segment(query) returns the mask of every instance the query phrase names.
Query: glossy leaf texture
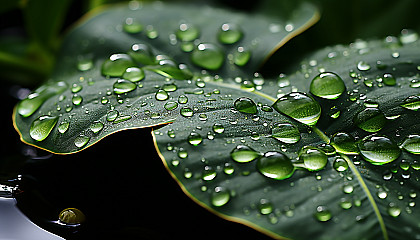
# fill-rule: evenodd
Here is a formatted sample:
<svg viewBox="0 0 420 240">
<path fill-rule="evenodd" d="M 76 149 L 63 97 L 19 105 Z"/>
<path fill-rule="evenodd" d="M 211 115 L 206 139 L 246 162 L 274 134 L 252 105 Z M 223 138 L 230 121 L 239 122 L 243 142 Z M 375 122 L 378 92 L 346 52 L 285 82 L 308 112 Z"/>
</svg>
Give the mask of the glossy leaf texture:
<svg viewBox="0 0 420 240">
<path fill-rule="evenodd" d="M 222 103 L 219 108 L 197 109 L 196 113 L 182 123 L 178 121 L 154 131 L 157 147 L 166 164 L 185 192 L 201 205 L 227 219 L 251 226 L 275 238 L 307 239 L 315 237 L 319 239 L 417 239 L 420 226 L 417 220 L 420 216 L 416 205 L 420 187 L 419 178 L 420 131 L 418 122 L 419 94 L 420 44 L 416 33 L 404 30 L 401 36 L 374 41 L 357 41 L 347 46 L 334 46 L 316 52 L 301 63 L 300 69 L 295 73 L 272 80 L 266 79 L 258 91 L 246 92 L 248 84 L 241 83 L 242 90 L 232 91 L 219 86 L 220 96 L 214 103 Z M 203 92 L 209 92 L 215 87 L 211 84 L 207 84 Z M 251 108 L 250 99 L 256 104 L 258 108 Z M 227 94 L 231 99 L 221 98 Z M 206 96 L 200 96 L 206 102 Z"/>
<path fill-rule="evenodd" d="M 192 96 L 202 93 L 205 82 L 214 79 L 221 81 L 225 77 L 231 78 L 251 75 L 274 50 L 313 24 L 318 18 L 318 13 L 314 5 L 304 4 L 291 11 L 291 18 L 271 17 L 234 12 L 207 6 L 169 4 L 160 2 L 152 3 L 142 3 L 134 1 L 126 5 L 114 6 L 100 11 L 76 26 L 65 38 L 51 79 L 18 104 L 14 113 L 14 124 L 23 141 L 55 153 L 73 153 L 92 145 L 109 134 L 126 129 L 155 126 L 173 121 L 190 110 L 183 110 L 183 104 L 198 101 Z"/>
</svg>

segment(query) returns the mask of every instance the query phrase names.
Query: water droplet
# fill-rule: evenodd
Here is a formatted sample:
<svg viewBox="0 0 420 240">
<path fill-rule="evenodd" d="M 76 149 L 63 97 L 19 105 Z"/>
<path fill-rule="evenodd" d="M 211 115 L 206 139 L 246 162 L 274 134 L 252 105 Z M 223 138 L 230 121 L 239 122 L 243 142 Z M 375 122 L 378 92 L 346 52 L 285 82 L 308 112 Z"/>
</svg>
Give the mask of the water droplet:
<svg viewBox="0 0 420 240">
<path fill-rule="evenodd" d="M 401 213 L 401 209 L 397 206 L 395 204 L 391 203 L 388 208 L 388 210 L 387 210 L 389 215 L 395 218 L 398 217 Z"/>
<path fill-rule="evenodd" d="M 64 133 L 68 130 L 70 124 L 71 123 L 67 122 L 64 121 L 60 123 L 58 127 L 58 131 L 63 134 Z"/>
<path fill-rule="evenodd" d="M 137 87 L 138 86 L 134 83 L 128 80 L 122 79 L 118 79 L 113 85 L 113 92 L 116 94 L 122 94 L 130 92 L 136 89 Z"/>
<path fill-rule="evenodd" d="M 341 172 L 346 171 L 348 168 L 348 164 L 346 160 L 340 157 L 338 157 L 334 160 L 333 165 L 333 167 L 336 171 Z"/>
<path fill-rule="evenodd" d="M 222 187 L 216 187 L 214 190 L 214 191 L 211 196 L 211 204 L 216 207 L 220 207 L 224 205 L 229 202 L 231 195 L 230 196 L 230 191 Z"/>
<path fill-rule="evenodd" d="M 188 136 L 188 141 L 191 145 L 196 146 L 197 146 L 201 143 L 203 139 L 201 135 L 199 133 L 193 132 Z"/>
<path fill-rule="evenodd" d="M 29 131 L 31 138 L 37 141 L 42 141 L 46 139 L 49 135 L 52 130 L 55 126 L 58 121 L 58 117 L 49 116 L 47 115 L 43 115 L 45 116 L 41 116 L 33 121 L 32 123 Z"/>
<path fill-rule="evenodd" d="M 145 75 L 143 70 L 137 67 L 130 67 L 126 69 L 122 77 L 127 80 L 131 81 L 132 82 L 136 82 L 140 81 L 144 79 Z"/>
<path fill-rule="evenodd" d="M 163 101 L 167 100 L 169 98 L 169 94 L 164 90 L 161 89 L 157 91 L 155 95 L 156 100 Z"/>
<path fill-rule="evenodd" d="M 240 163 L 244 163 L 252 161 L 260 157 L 261 155 L 260 153 L 249 147 L 245 145 L 238 145 L 231 151 L 230 155 L 233 160 Z"/>
<path fill-rule="evenodd" d="M 386 119 L 382 111 L 377 108 L 367 108 L 361 111 L 362 112 L 357 113 L 353 120 L 354 123 L 361 129 L 367 132 L 377 132 L 381 130 L 385 125 L 387 120 Z"/>
<path fill-rule="evenodd" d="M 393 141 L 386 137 L 372 135 L 374 136 L 368 136 L 363 139 L 358 145 L 359 150 L 364 159 L 375 165 L 382 165 L 391 162 L 395 160 L 399 157 L 401 152 L 397 145 Z"/>
<path fill-rule="evenodd" d="M 279 112 L 291 117 L 300 122 L 309 125 L 315 125 L 319 118 L 321 114 L 321 108 L 319 104 L 311 97 L 303 93 L 297 92 L 293 92 L 288 94 L 287 94 L 280 98 L 273 104 L 273 108 Z"/>
<path fill-rule="evenodd" d="M 280 141 L 284 143 L 292 144 L 297 142 L 301 139 L 300 133 L 298 128 L 292 124 L 288 123 L 276 123 L 272 129 L 272 137 L 273 137 Z"/>
<path fill-rule="evenodd" d="M 341 96 L 341 95 L 346 89 L 346 87 L 343 81 L 337 74 L 330 72 L 324 72 L 315 77 L 312 81 L 310 87 L 310 92 L 314 95 L 322 98 L 329 99 L 336 99 Z"/>
<path fill-rule="evenodd" d="M 392 74 L 386 73 L 385 73 L 382 78 L 384 84 L 388 86 L 392 86 L 396 85 L 396 79 Z"/>
<path fill-rule="evenodd" d="M 418 34 L 414 31 L 410 29 L 403 29 L 401 32 L 400 38 L 401 43 L 406 44 L 414 42 L 418 40 Z"/>
<path fill-rule="evenodd" d="M 351 208 L 352 206 L 352 201 L 350 199 L 346 198 L 341 198 L 340 202 L 339 204 L 341 208 L 346 210 Z"/>
<path fill-rule="evenodd" d="M 192 117 L 194 113 L 192 109 L 188 107 L 184 107 L 180 109 L 180 114 L 184 117 Z"/>
<path fill-rule="evenodd" d="M 159 36 L 159 32 L 153 27 L 155 26 L 149 25 L 147 26 L 146 27 L 146 36 L 150 39 L 155 39 Z"/>
<path fill-rule="evenodd" d="M 106 117 L 107 121 L 111 122 L 115 120 L 119 115 L 119 112 L 116 110 L 111 110 L 107 113 Z"/>
<path fill-rule="evenodd" d="M 72 99 L 72 103 L 77 106 L 78 105 L 80 105 L 81 104 L 83 100 L 82 96 L 76 94 L 74 95 L 73 95 Z"/>
<path fill-rule="evenodd" d="M 202 173 L 202 179 L 206 181 L 210 181 L 214 179 L 215 178 L 217 174 L 215 170 L 211 167 L 209 166 L 205 166 L 205 167 Z"/>
<path fill-rule="evenodd" d="M 186 104 L 188 101 L 188 97 L 184 95 L 180 95 L 178 98 L 178 102 L 181 104 Z"/>
<path fill-rule="evenodd" d="M 353 192 L 354 190 L 354 186 L 350 184 L 346 183 L 343 185 L 343 192 L 347 194 L 349 194 Z"/>
<path fill-rule="evenodd" d="M 181 148 L 178 150 L 178 154 L 177 154 L 179 158 L 184 159 L 188 157 L 188 153 L 185 149 Z"/>
<path fill-rule="evenodd" d="M 193 41 L 193 40 L 197 39 L 200 34 L 200 33 L 199 29 L 194 26 L 190 24 L 183 23 L 181 24 L 180 24 L 179 28 L 176 32 L 176 36 L 179 40 L 184 41 Z"/>
<path fill-rule="evenodd" d="M 133 34 L 140 33 L 143 29 L 143 25 L 138 21 L 132 18 L 127 18 L 124 23 L 123 26 L 123 30 L 128 33 Z"/>
<path fill-rule="evenodd" d="M 89 142 L 90 138 L 90 137 L 82 135 L 77 137 L 76 137 L 74 141 L 75 146 L 79 148 L 82 148 L 83 147 Z"/>
<path fill-rule="evenodd" d="M 177 108 L 178 107 L 178 103 L 177 102 L 169 101 L 166 103 L 165 103 L 164 107 L 166 110 L 171 111 Z"/>
<path fill-rule="evenodd" d="M 228 44 L 232 44 L 237 42 L 241 39 L 243 35 L 243 31 L 242 30 L 237 24 L 230 23 L 226 23 L 221 26 L 221 27 L 218 34 L 218 38 L 221 43 Z"/>
<path fill-rule="evenodd" d="M 401 145 L 402 148 L 411 153 L 416 154 L 420 154 L 420 136 L 418 135 L 410 135 L 406 137 Z"/>
<path fill-rule="evenodd" d="M 378 190 L 377 194 L 378 198 L 383 199 L 385 199 L 387 196 L 388 195 L 386 191 L 382 189 Z"/>
<path fill-rule="evenodd" d="M 101 131 L 103 129 L 104 125 L 104 124 L 98 121 L 95 122 L 90 125 L 90 129 L 93 133 L 97 133 Z"/>
<path fill-rule="evenodd" d="M 156 64 L 155 59 L 155 57 L 152 50 L 148 45 L 144 44 L 133 44 L 130 51 L 128 53 L 131 57 L 132 59 L 138 63 L 146 65 L 152 65 Z"/>
<path fill-rule="evenodd" d="M 265 199 L 261 199 L 258 204 L 258 209 L 261 214 L 266 215 L 267 215 L 273 212 L 273 206 L 272 204 L 269 200 Z"/>
<path fill-rule="evenodd" d="M 233 54 L 233 62 L 238 66 L 242 66 L 246 65 L 251 57 L 251 52 L 243 47 L 238 47 L 236 51 Z"/>
<path fill-rule="evenodd" d="M 282 153 L 272 151 L 274 152 L 266 152 L 257 162 L 257 170 L 263 175 L 269 178 L 278 180 L 282 180 L 291 177 L 293 174 L 295 169 L 291 161 L 287 156 Z"/>
<path fill-rule="evenodd" d="M 72 225 L 79 224 L 85 222 L 86 218 L 84 214 L 79 209 L 73 208 L 66 208 L 59 213 L 59 221 L 63 223 Z"/>
<path fill-rule="evenodd" d="M 93 61 L 92 56 L 80 56 L 78 57 L 77 68 L 78 70 L 83 72 L 92 69 L 93 65 Z"/>
<path fill-rule="evenodd" d="M 358 150 L 356 145 L 355 140 L 352 136 L 344 132 L 341 132 L 334 134 L 331 139 L 331 143 L 337 151 L 346 154 L 357 154 Z"/>
<path fill-rule="evenodd" d="M 224 166 L 223 170 L 225 174 L 229 175 L 233 174 L 235 170 L 232 164 L 230 163 L 225 163 Z"/>
<path fill-rule="evenodd" d="M 367 71 L 371 69 L 371 67 L 368 63 L 364 61 L 360 61 L 359 63 L 358 61 L 357 68 L 358 70 L 363 71 Z"/>
<path fill-rule="evenodd" d="M 257 107 L 254 101 L 249 98 L 243 97 L 236 99 L 235 103 L 234 101 L 234 106 L 239 112 L 243 113 L 252 114 L 256 114 L 257 112 Z"/>
<path fill-rule="evenodd" d="M 324 168 L 328 162 L 328 158 L 326 154 L 321 150 L 315 147 L 309 146 L 305 146 L 299 151 L 299 155 L 298 157 L 299 161 L 303 161 L 303 167 L 310 171 L 318 171 Z"/>
<path fill-rule="evenodd" d="M 215 123 L 212 128 L 214 132 L 219 134 L 223 133 L 225 129 L 224 130 L 224 126 L 218 123 Z"/>
<path fill-rule="evenodd" d="M 191 61 L 198 66 L 209 70 L 215 70 L 219 69 L 222 65 L 224 61 L 225 55 L 221 49 L 215 45 L 214 45 L 210 43 L 202 43 L 197 46 L 197 47 L 191 54 Z"/>
<path fill-rule="evenodd" d="M 332 217 L 332 215 L 330 211 L 327 207 L 323 206 L 318 206 L 316 209 L 316 214 L 315 212 L 314 216 L 318 221 L 323 222 L 329 221 Z"/>
<path fill-rule="evenodd" d="M 73 84 L 71 88 L 71 92 L 74 93 L 80 92 L 83 88 L 83 86 L 78 84 Z"/>
<path fill-rule="evenodd" d="M 412 110 L 417 111 L 420 107 L 420 97 L 415 95 L 411 96 L 410 96 L 405 99 L 403 104 L 401 104 L 401 107 L 403 107 L 409 110 Z"/>
<path fill-rule="evenodd" d="M 123 75 L 127 68 L 131 67 L 135 67 L 135 63 L 132 60 L 129 55 L 125 54 L 113 54 L 108 59 L 103 62 L 101 70 L 102 75 L 106 76 L 115 77 L 120 77 Z"/>
</svg>

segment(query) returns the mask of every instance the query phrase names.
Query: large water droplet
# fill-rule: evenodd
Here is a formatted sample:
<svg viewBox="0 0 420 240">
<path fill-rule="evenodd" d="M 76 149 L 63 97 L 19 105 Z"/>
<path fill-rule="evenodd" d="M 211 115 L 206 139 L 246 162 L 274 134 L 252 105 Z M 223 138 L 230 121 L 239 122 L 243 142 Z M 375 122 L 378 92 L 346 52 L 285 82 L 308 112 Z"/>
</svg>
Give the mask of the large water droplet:
<svg viewBox="0 0 420 240">
<path fill-rule="evenodd" d="M 231 195 L 230 197 L 230 192 L 229 190 L 222 187 L 216 187 L 214 190 L 214 191 L 211 196 L 211 204 L 216 207 L 220 207 L 224 205 L 229 202 Z"/>
<path fill-rule="evenodd" d="M 113 85 L 113 92 L 116 94 L 122 94 L 130 92 L 136 89 L 137 85 L 134 83 L 130 81 L 123 79 L 118 79 Z"/>
<path fill-rule="evenodd" d="M 231 23 L 226 23 L 221 26 L 221 27 L 218 34 L 218 38 L 221 43 L 228 44 L 232 44 L 237 42 L 242 38 L 243 34 L 243 32 L 239 26 L 235 24 Z"/>
<path fill-rule="evenodd" d="M 301 139 L 300 133 L 298 128 L 292 124 L 288 123 L 276 123 L 272 129 L 272 137 L 273 137 L 280 141 L 284 143 L 292 144 L 297 142 Z"/>
<path fill-rule="evenodd" d="M 47 115 L 43 115 L 45 116 L 41 116 L 32 122 L 31 126 L 29 131 L 31 138 L 37 141 L 42 141 L 47 138 L 52 130 L 56 124 L 58 120 L 58 117 L 49 116 Z"/>
<path fill-rule="evenodd" d="M 348 164 L 346 160 L 340 157 L 338 157 L 334 160 L 333 165 L 333 167 L 336 171 L 341 172 L 346 171 L 348 168 Z"/>
<path fill-rule="evenodd" d="M 169 98 L 169 94 L 164 90 L 161 89 L 157 91 L 155 95 L 156 100 L 160 101 L 164 101 L 168 99 Z"/>
<path fill-rule="evenodd" d="M 356 145 L 355 140 L 352 136 L 344 132 L 341 132 L 334 134 L 331 139 L 331 143 L 337 151 L 346 154 L 357 154 L 358 150 Z"/>
<path fill-rule="evenodd" d="M 381 130 L 385 125 L 387 120 L 385 116 L 382 111 L 377 108 L 367 108 L 357 114 L 356 115 L 353 120 L 356 125 L 361 129 L 367 132 L 377 132 Z"/>
<path fill-rule="evenodd" d="M 288 94 L 287 94 L 280 98 L 273 104 L 273 108 L 279 112 L 291 117 L 300 122 L 309 125 L 315 125 L 319 118 L 321 114 L 321 108 L 319 104 L 311 97 L 303 93 L 297 92 L 293 92 Z"/>
<path fill-rule="evenodd" d="M 420 154 L 420 136 L 418 135 L 410 135 L 406 137 L 401 145 L 402 148 L 411 153 L 416 154 Z"/>
<path fill-rule="evenodd" d="M 417 111 L 420 107 L 420 97 L 415 95 L 414 95 L 406 98 L 401 106 L 407 109 Z"/>
<path fill-rule="evenodd" d="M 145 75 L 143 70 L 137 67 L 130 67 L 126 69 L 122 77 L 127 80 L 131 81 L 132 82 L 136 82 L 140 81 L 144 79 Z"/>
<path fill-rule="evenodd" d="M 388 86 L 392 86 L 396 85 L 396 80 L 394 76 L 391 74 L 387 73 L 383 75 L 382 80 L 384 84 Z"/>
<path fill-rule="evenodd" d="M 115 77 L 120 77 L 123 75 L 127 68 L 131 67 L 135 67 L 135 63 L 132 60 L 129 55 L 125 54 L 113 54 L 108 59 L 103 62 L 101 70 L 102 75 L 106 76 Z"/>
<path fill-rule="evenodd" d="M 395 218 L 399 216 L 401 213 L 401 209 L 397 206 L 395 204 L 391 203 L 387 210 L 389 215 Z"/>
<path fill-rule="evenodd" d="M 328 158 L 326 154 L 321 150 L 315 147 L 309 146 L 304 146 L 299 152 L 299 161 L 303 161 L 303 167 L 310 171 L 318 171 L 324 168 L 328 162 Z"/>
<path fill-rule="evenodd" d="M 176 37 L 182 41 L 192 41 L 198 38 L 198 37 L 200 33 L 199 29 L 194 26 L 190 24 L 189 24 L 184 23 L 180 24 L 179 28 L 176 32 Z"/>
<path fill-rule="evenodd" d="M 374 136 L 369 136 L 363 139 L 358 145 L 359 150 L 364 159 L 370 162 L 375 165 L 382 165 L 391 162 L 395 160 L 399 157 L 401 152 L 399 148 L 393 141 L 386 137 L 382 136 L 378 136 L 372 135 Z"/>
<path fill-rule="evenodd" d="M 221 49 L 215 45 L 214 45 L 210 43 L 202 43 L 197 46 L 197 47 L 191 54 L 191 61 L 198 66 L 209 70 L 215 70 L 219 69 L 222 65 L 224 61 L 225 55 Z"/>
<path fill-rule="evenodd" d="M 310 92 L 314 95 L 322 98 L 329 99 L 335 99 L 339 97 L 346 89 L 346 87 L 343 81 L 337 74 L 330 72 L 324 72 L 315 77 L 312 81 L 310 87 Z"/>
<path fill-rule="evenodd" d="M 287 156 L 282 153 L 272 151 L 274 152 L 266 152 L 263 157 L 259 158 L 257 162 L 257 169 L 260 173 L 269 178 L 280 180 L 288 178 L 292 176 L 295 169 L 291 161 Z"/>
<path fill-rule="evenodd" d="M 138 63 L 146 65 L 152 65 L 156 64 L 155 59 L 155 57 L 152 50 L 148 45 L 144 44 L 133 44 L 130 51 L 128 53 L 131 57 L 132 59 Z"/>
<path fill-rule="evenodd" d="M 251 114 L 256 114 L 257 112 L 257 107 L 254 101 L 248 98 L 244 97 L 240 98 L 239 98 L 234 102 L 234 106 L 239 112 Z"/>
<path fill-rule="evenodd" d="M 238 145 L 231 151 L 230 155 L 233 160 L 237 162 L 244 163 L 252 161 L 260 157 L 261 155 L 260 153 L 249 147 L 244 145 Z"/>
</svg>

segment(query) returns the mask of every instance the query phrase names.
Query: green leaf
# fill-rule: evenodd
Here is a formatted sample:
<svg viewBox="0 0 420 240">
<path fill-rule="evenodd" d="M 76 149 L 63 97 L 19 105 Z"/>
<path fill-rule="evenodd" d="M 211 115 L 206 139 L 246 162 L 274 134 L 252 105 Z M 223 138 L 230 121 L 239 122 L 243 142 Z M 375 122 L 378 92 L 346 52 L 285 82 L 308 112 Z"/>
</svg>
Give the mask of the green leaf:
<svg viewBox="0 0 420 240">
<path fill-rule="evenodd" d="M 222 97 L 227 90 L 231 95 L 230 103 L 226 102 L 225 107 L 210 111 L 201 108 L 190 118 L 178 121 L 154 131 L 157 147 L 171 173 L 188 195 L 201 205 L 224 218 L 250 226 L 276 238 L 309 239 L 316 235 L 318 239 L 411 239 L 419 227 L 416 220 L 419 216 L 416 205 L 419 183 L 419 148 L 420 130 L 418 122 L 419 94 L 419 42 L 415 33 L 378 41 L 357 41 L 347 46 L 330 47 L 315 53 L 303 61 L 298 72 L 274 81 L 266 79 L 260 92 L 233 92 L 219 87 Z M 236 99 L 245 97 L 259 104 L 256 114 L 244 113 L 234 107 Z M 296 143 L 296 131 L 288 130 L 282 135 L 278 124 L 292 124 L 300 131 L 300 138 Z M 321 107 L 321 114 L 318 120 L 313 120 L 317 109 L 311 101 L 297 103 L 306 96 L 311 96 Z M 276 99 L 269 95 L 280 97 L 273 106 L 277 111 L 270 112 L 266 105 L 272 105 Z M 214 128 L 215 124 L 224 126 L 223 133 Z M 340 80 L 346 85 L 344 90 L 340 84 Z M 311 159 L 317 159 L 314 164 L 310 163 Z M 328 162 L 322 167 L 326 157 Z M 295 169 L 290 169 L 290 161 Z M 309 122 L 304 116 L 311 117 Z M 320 154 L 321 149 L 327 156 Z M 206 118 L 200 117 L 204 113 Z"/>
<path fill-rule="evenodd" d="M 73 153 L 92 145 L 106 136 L 120 130 L 152 126 L 169 123 L 192 111 L 184 109 L 186 96 L 189 104 L 203 104 L 194 96 L 205 91 L 201 88 L 213 78 L 220 81 L 224 78 L 251 76 L 270 53 L 290 39 L 307 28 L 318 19 L 318 13 L 311 4 L 303 4 L 293 11 L 293 20 L 279 17 L 266 17 L 258 15 L 249 15 L 206 6 L 182 5 L 159 3 L 144 4 L 134 2 L 124 6 L 116 6 L 98 13 L 75 28 L 64 40 L 63 45 L 50 81 L 36 90 L 17 105 L 14 115 L 15 126 L 23 141 L 55 153 Z M 237 53 L 241 56 L 239 62 L 235 61 Z"/>
</svg>

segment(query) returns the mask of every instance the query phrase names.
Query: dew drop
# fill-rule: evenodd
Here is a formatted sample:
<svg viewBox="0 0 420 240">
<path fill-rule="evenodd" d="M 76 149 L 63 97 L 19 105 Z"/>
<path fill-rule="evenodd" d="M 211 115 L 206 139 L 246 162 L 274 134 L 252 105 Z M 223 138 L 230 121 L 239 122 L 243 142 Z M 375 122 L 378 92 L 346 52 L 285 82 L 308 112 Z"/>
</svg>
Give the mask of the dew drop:
<svg viewBox="0 0 420 240">
<path fill-rule="evenodd" d="M 159 36 L 159 32 L 153 27 L 155 26 L 149 25 L 147 26 L 146 27 L 146 36 L 150 39 L 155 39 Z"/>
<path fill-rule="evenodd" d="M 236 51 L 233 54 L 233 62 L 238 66 L 242 66 L 246 65 L 249 61 L 251 57 L 251 52 L 243 47 L 238 47 Z"/>
<path fill-rule="evenodd" d="M 130 92 L 136 89 L 137 87 L 138 86 L 134 83 L 128 80 L 122 79 L 118 79 L 113 85 L 113 92 L 116 94 L 122 94 Z"/>
<path fill-rule="evenodd" d="M 236 99 L 235 103 L 234 101 L 234 106 L 236 109 L 237 110 L 242 113 L 252 114 L 256 114 L 257 112 L 257 107 L 254 101 L 249 98 L 243 97 Z"/>
<path fill-rule="evenodd" d="M 231 197 L 230 193 L 231 192 L 223 187 L 216 187 L 214 190 L 214 191 L 211 196 L 211 204 L 216 207 L 220 207 L 223 206 L 228 203 Z"/>
<path fill-rule="evenodd" d="M 311 97 L 303 93 L 297 92 L 294 92 L 287 94 L 280 98 L 273 104 L 273 108 L 279 112 L 291 117 L 300 122 L 311 126 L 316 124 L 321 114 L 321 108 L 319 104 Z"/>
<path fill-rule="evenodd" d="M 407 97 L 404 101 L 402 105 L 401 103 L 401 107 L 403 107 L 409 110 L 417 111 L 420 107 L 420 97 L 415 95 Z"/>
<path fill-rule="evenodd" d="M 295 169 L 291 161 L 287 156 L 282 153 L 278 152 L 271 151 L 265 153 L 257 162 L 257 169 L 260 173 L 266 177 L 278 180 L 282 180 L 291 177 L 293 174 Z"/>
<path fill-rule="evenodd" d="M 186 104 L 188 101 L 188 97 L 184 95 L 180 95 L 178 98 L 178 103 L 182 104 Z"/>
<path fill-rule="evenodd" d="M 29 133 L 30 133 L 31 138 L 37 141 L 42 141 L 46 139 L 49 135 L 52 130 L 55 126 L 58 121 L 58 117 L 49 116 L 47 115 L 43 115 L 45 116 L 41 116 L 33 121 L 30 127 Z"/>
<path fill-rule="evenodd" d="M 188 107 L 184 107 L 180 109 L 180 112 L 181 116 L 186 117 L 192 117 L 194 113 L 192 109 Z"/>
<path fill-rule="evenodd" d="M 314 215 L 314 216 L 318 221 L 323 222 L 329 221 L 332 217 L 332 215 L 330 211 L 327 207 L 323 206 L 318 206 Z"/>
<path fill-rule="evenodd" d="M 222 65 L 224 61 L 225 55 L 221 49 L 215 45 L 214 45 L 210 43 L 202 43 L 197 46 L 197 47 L 191 54 L 191 61 L 196 65 L 203 68 L 210 70 L 215 70 L 219 69 Z"/>
<path fill-rule="evenodd" d="M 78 105 L 80 105 L 81 104 L 83 100 L 82 96 L 76 94 L 74 95 L 73 95 L 72 99 L 72 103 L 77 106 Z"/>
<path fill-rule="evenodd" d="M 221 43 L 226 44 L 232 44 L 237 42 L 241 39 L 243 35 L 243 31 L 242 30 L 237 24 L 230 23 L 226 23 L 221 26 L 221 27 L 218 34 L 218 39 Z"/>
<path fill-rule="evenodd" d="M 410 135 L 406 137 L 401 145 L 402 148 L 407 151 L 414 154 L 420 154 L 420 136 L 418 135 Z"/>
<path fill-rule="evenodd" d="M 111 122 L 115 120 L 119 115 L 119 112 L 116 110 L 111 110 L 107 113 L 106 117 L 107 121 Z"/>
<path fill-rule="evenodd" d="M 135 64 L 132 60 L 129 55 L 125 54 L 114 54 L 109 57 L 109 59 L 105 60 L 102 65 L 101 70 L 102 75 L 106 76 L 115 77 L 120 77 L 123 75 L 127 68 L 136 66 L 135 65 Z"/>
<path fill-rule="evenodd" d="M 395 77 L 391 74 L 387 73 L 385 73 L 382 78 L 383 83 L 388 86 L 392 86 L 396 85 L 396 81 Z"/>
<path fill-rule="evenodd" d="M 90 138 L 90 137 L 82 135 L 77 137 L 76 137 L 74 141 L 75 146 L 79 148 L 82 148 L 83 147 L 89 142 Z"/>
<path fill-rule="evenodd" d="M 165 103 L 164 107 L 166 110 L 171 111 L 177 108 L 178 107 L 178 103 L 177 102 L 169 101 L 166 103 Z"/>
<path fill-rule="evenodd" d="M 79 84 L 73 84 L 71 88 L 71 92 L 74 93 L 80 92 L 83 88 L 83 86 Z"/>
<path fill-rule="evenodd" d="M 140 33 L 143 29 L 143 25 L 141 23 L 136 20 L 132 18 L 127 18 L 124 23 L 123 26 L 123 30 L 128 33 L 133 34 Z"/>
<path fill-rule="evenodd" d="M 101 131 L 103 129 L 104 125 L 104 124 L 98 121 L 95 122 L 90 125 L 90 129 L 93 133 L 97 133 Z"/>
<path fill-rule="evenodd" d="M 399 157 L 401 152 L 399 148 L 393 141 L 386 137 L 382 136 L 378 136 L 372 135 L 374 136 L 368 136 L 363 139 L 358 145 L 359 150 L 363 158 L 369 162 L 375 165 L 382 165 L 391 162 L 395 160 Z"/>
<path fill-rule="evenodd" d="M 202 173 L 202 179 L 205 181 L 209 181 L 213 180 L 216 176 L 217 174 L 215 170 L 211 167 L 209 166 L 205 166 L 205 167 Z"/>
<path fill-rule="evenodd" d="M 131 81 L 132 82 L 136 82 L 140 81 L 144 79 L 145 75 L 143 70 L 137 67 L 130 67 L 126 69 L 122 77 L 127 80 Z"/>
<path fill-rule="evenodd" d="M 310 171 L 318 171 L 324 168 L 328 162 L 328 158 L 326 154 L 321 150 L 315 147 L 308 146 L 304 146 L 299 152 L 298 160 L 303 162 L 303 167 Z"/>
<path fill-rule="evenodd" d="M 300 133 L 298 128 L 292 124 L 288 123 L 276 123 L 272 129 L 272 137 L 273 137 L 280 141 L 284 143 L 292 144 L 297 142 L 301 139 Z"/>
<path fill-rule="evenodd" d="M 383 199 L 385 199 L 386 198 L 388 194 L 385 190 L 381 189 L 379 190 L 378 190 L 377 194 L 378 198 Z"/>
<path fill-rule="evenodd" d="M 58 131 L 62 134 L 63 134 L 68 130 L 70 123 L 68 122 L 62 121 L 64 122 L 61 122 L 58 126 Z"/>
<path fill-rule="evenodd" d="M 387 120 L 385 116 L 382 111 L 377 108 L 367 108 L 356 114 L 354 118 L 353 117 L 353 122 L 361 129 L 367 132 L 377 132 L 381 130 L 385 125 Z"/>
<path fill-rule="evenodd" d="M 59 221 L 65 224 L 75 225 L 76 224 L 80 224 L 84 222 L 85 222 L 86 218 L 84 214 L 79 209 L 73 208 L 66 208 L 59 213 Z"/>
<path fill-rule="evenodd" d="M 401 209 L 397 206 L 396 205 L 391 203 L 387 210 L 389 215 L 392 217 L 396 218 L 397 217 L 401 214 Z"/>
<path fill-rule="evenodd" d="M 233 160 L 240 163 L 244 163 L 252 161 L 260 157 L 261 155 L 260 153 L 249 147 L 245 145 L 238 145 L 231 151 L 230 155 Z"/>
<path fill-rule="evenodd" d="M 336 171 L 341 172 L 346 171 L 348 168 L 348 164 L 346 160 L 340 157 L 338 157 L 334 160 L 333 165 L 333 167 Z"/>
<path fill-rule="evenodd" d="M 219 134 L 223 133 L 225 129 L 223 125 L 218 123 L 215 123 L 212 127 L 212 128 L 214 132 Z"/>
<path fill-rule="evenodd" d="M 271 202 L 269 200 L 265 199 L 261 199 L 258 204 L 258 208 L 259 212 L 263 215 L 267 215 L 273 212 L 273 206 Z"/>
<path fill-rule="evenodd" d="M 371 67 L 368 63 L 364 61 L 360 61 L 359 63 L 358 61 L 357 68 L 360 71 L 367 71 L 371 69 Z"/>
<path fill-rule="evenodd" d="M 176 32 L 176 37 L 180 40 L 185 42 L 186 41 L 188 42 L 197 39 L 200 34 L 200 32 L 198 28 L 190 24 L 189 24 L 184 23 L 180 24 L 179 28 Z"/>
<path fill-rule="evenodd" d="M 310 92 L 314 95 L 322 98 L 329 99 L 336 99 L 341 96 L 341 95 L 346 89 L 346 87 L 343 81 L 337 74 L 330 72 L 323 72 L 325 73 L 321 73 L 312 80 L 310 87 Z"/>
<path fill-rule="evenodd" d="M 201 135 L 199 133 L 193 132 L 188 136 L 188 140 L 189 144 L 194 145 L 192 146 L 197 146 L 201 143 L 203 139 Z"/>
<path fill-rule="evenodd" d="M 164 90 L 161 89 L 157 91 L 155 95 L 155 99 L 159 101 L 164 101 L 168 99 L 169 98 L 169 94 Z"/>
</svg>

